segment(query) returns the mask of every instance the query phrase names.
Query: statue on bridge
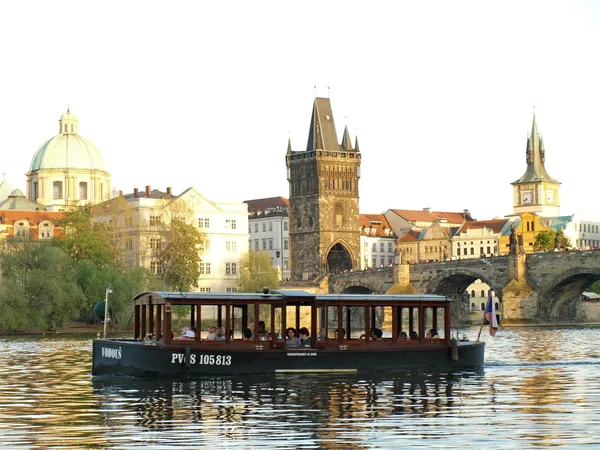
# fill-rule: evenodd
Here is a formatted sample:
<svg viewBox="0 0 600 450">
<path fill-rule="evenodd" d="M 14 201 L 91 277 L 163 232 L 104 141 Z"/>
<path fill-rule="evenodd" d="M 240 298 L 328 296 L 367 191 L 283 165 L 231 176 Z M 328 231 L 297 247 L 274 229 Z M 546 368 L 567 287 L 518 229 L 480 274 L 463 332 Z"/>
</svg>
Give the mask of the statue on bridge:
<svg viewBox="0 0 600 450">
<path fill-rule="evenodd" d="M 514 225 L 512 225 L 511 230 L 509 243 L 510 255 L 520 254 L 524 253 L 523 243 L 523 239 L 522 235 L 517 235 Z"/>
</svg>

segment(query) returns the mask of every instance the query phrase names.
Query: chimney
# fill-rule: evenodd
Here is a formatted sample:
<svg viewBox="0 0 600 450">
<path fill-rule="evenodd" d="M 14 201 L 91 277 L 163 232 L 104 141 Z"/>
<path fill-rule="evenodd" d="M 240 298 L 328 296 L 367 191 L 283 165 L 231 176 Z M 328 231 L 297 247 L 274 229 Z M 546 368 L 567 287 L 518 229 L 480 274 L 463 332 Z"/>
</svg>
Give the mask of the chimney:
<svg viewBox="0 0 600 450">
<path fill-rule="evenodd" d="M 134 197 L 138 197 L 138 188 L 134 188 Z"/>
<path fill-rule="evenodd" d="M 172 187 L 168 187 L 167 186 L 166 191 L 169 197 L 170 196 L 171 198 L 172 194 Z"/>
<path fill-rule="evenodd" d="M 425 207 L 427 208 L 423 208 L 423 211 L 428 212 L 430 212 L 431 207 L 430 209 L 430 207 Z"/>
<path fill-rule="evenodd" d="M 151 187 L 152 186 L 149 185 L 145 186 L 145 192 L 146 196 L 150 196 L 151 194 Z"/>
</svg>

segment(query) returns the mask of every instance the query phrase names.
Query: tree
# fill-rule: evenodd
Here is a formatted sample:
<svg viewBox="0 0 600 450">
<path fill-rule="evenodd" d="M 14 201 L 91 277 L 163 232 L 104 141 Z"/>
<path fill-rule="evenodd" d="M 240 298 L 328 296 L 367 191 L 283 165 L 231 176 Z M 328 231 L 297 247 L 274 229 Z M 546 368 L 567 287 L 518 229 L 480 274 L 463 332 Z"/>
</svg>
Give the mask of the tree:
<svg viewBox="0 0 600 450">
<path fill-rule="evenodd" d="M 65 250 L 73 261 L 87 260 L 93 262 L 98 267 L 110 265 L 114 265 L 114 252 L 117 251 L 111 247 L 109 235 L 106 225 L 92 223 L 90 210 L 82 206 L 77 206 L 67 211 L 62 219 L 59 220 L 59 225 L 64 227 L 65 233 L 64 239 L 55 239 L 54 243 Z"/>
<path fill-rule="evenodd" d="M 271 260 L 267 252 L 261 251 L 251 251 L 244 254 L 240 260 L 240 276 L 238 280 L 238 291 L 245 292 L 255 292 L 260 291 L 264 288 L 275 289 L 279 287 L 279 274 L 278 269 L 271 264 Z"/>
<path fill-rule="evenodd" d="M 7 252 L 2 255 L 2 264 L 3 280 L 0 290 L 2 299 L 0 303 L 0 329 L 10 331 L 20 328 L 50 329 L 55 330 L 58 324 L 78 318 L 85 298 L 83 292 L 74 280 L 73 264 L 68 255 L 64 250 L 55 246 L 42 243 L 31 242 L 23 244 L 20 250 L 13 252 Z"/>
<path fill-rule="evenodd" d="M 567 249 L 571 248 L 571 244 L 570 240 L 565 234 L 563 229 L 562 228 L 556 233 L 555 238 L 555 248 L 563 250 L 567 250 Z"/>
<path fill-rule="evenodd" d="M 204 242 L 204 237 L 194 226 L 185 222 L 184 220 L 173 218 L 170 223 L 170 225 L 164 236 L 165 240 L 157 251 L 157 256 L 161 264 L 163 270 L 162 277 L 168 287 L 177 291 L 188 291 L 192 287 L 196 287 L 200 273 L 199 263 L 200 259 L 198 247 Z"/>
<path fill-rule="evenodd" d="M 542 251 L 544 250 L 549 251 L 555 249 L 555 243 L 556 233 L 551 230 L 542 230 L 536 235 L 536 239 L 533 247 L 534 251 Z"/>
</svg>

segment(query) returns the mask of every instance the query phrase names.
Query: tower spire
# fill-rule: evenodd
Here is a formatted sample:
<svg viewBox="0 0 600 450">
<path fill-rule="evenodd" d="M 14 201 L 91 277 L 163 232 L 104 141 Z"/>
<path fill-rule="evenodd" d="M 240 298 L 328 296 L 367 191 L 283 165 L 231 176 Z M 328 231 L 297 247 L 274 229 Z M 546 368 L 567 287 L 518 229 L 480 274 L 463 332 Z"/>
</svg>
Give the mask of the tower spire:
<svg viewBox="0 0 600 450">
<path fill-rule="evenodd" d="M 513 183 L 514 184 L 529 182 L 537 182 L 541 181 L 558 182 L 547 173 L 544 165 L 545 159 L 545 153 L 544 144 L 539 132 L 534 111 L 533 116 L 531 132 L 527 140 L 526 155 L 527 168 L 525 174 L 518 180 Z"/>
<path fill-rule="evenodd" d="M 348 150 L 352 150 L 351 138 L 350 137 L 347 125 L 346 125 L 344 130 L 342 142 L 341 149 Z"/>
</svg>

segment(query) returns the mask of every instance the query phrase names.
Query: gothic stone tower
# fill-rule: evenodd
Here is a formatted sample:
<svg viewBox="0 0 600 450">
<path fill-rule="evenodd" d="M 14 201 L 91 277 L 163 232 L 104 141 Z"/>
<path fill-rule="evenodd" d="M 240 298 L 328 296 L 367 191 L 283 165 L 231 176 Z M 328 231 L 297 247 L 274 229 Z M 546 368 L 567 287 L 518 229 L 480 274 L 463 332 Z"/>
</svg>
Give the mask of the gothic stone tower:
<svg viewBox="0 0 600 450">
<path fill-rule="evenodd" d="M 545 159 L 545 152 L 544 143 L 538 132 L 535 116 L 535 113 L 533 117 L 532 131 L 527 141 L 526 156 L 527 168 L 525 174 L 519 179 L 513 182 L 513 212 L 516 214 L 521 214 L 525 212 L 532 212 L 544 217 L 555 217 L 560 215 L 560 210 L 559 191 L 560 183 L 548 175 L 544 165 Z"/>
<path fill-rule="evenodd" d="M 358 183 L 360 175 L 361 156 L 356 139 L 354 149 L 346 126 L 341 145 L 338 144 L 336 130 L 329 98 L 315 98 L 314 103 L 306 151 L 292 151 L 289 141 L 286 158 L 287 174 L 290 190 L 289 196 L 290 208 L 290 244 L 291 276 L 293 281 L 310 280 L 330 272 L 360 267 L 360 236 Z"/>
</svg>

